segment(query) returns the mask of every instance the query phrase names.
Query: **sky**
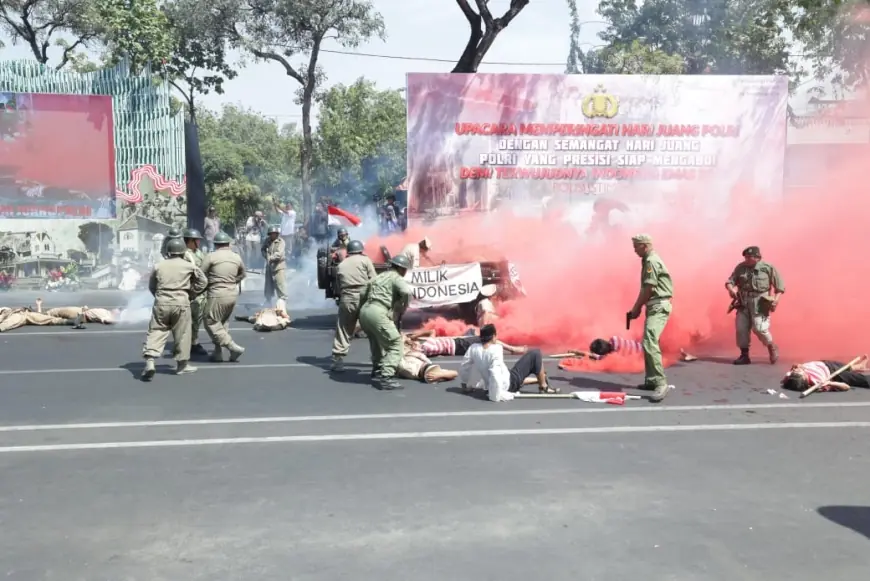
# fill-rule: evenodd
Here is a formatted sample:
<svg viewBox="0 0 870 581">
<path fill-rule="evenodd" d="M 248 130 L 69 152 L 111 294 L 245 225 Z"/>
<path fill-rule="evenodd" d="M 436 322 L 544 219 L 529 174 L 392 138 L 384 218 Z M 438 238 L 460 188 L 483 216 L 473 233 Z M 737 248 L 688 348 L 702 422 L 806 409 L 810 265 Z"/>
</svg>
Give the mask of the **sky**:
<svg viewBox="0 0 870 581">
<path fill-rule="evenodd" d="M 378 58 L 324 53 L 320 61 L 327 76 L 326 87 L 336 84 L 351 84 L 362 76 L 375 82 L 380 89 L 404 88 L 406 74 L 410 72 L 449 72 L 461 54 L 468 38 L 468 24 L 454 0 L 376 0 L 375 5 L 385 20 L 387 36 L 385 41 L 377 39 L 350 50 L 354 52 L 405 57 L 401 59 Z M 564 73 L 569 44 L 569 15 L 566 0 L 531 0 L 529 4 L 498 38 L 480 67 L 479 72 Z M 297 83 L 285 75 L 282 66 L 271 62 L 261 63 L 252 61 L 245 64 L 237 78 L 225 84 L 225 95 L 208 95 L 201 99 L 208 108 L 218 109 L 225 104 L 236 104 L 258 111 L 282 123 L 301 123 L 301 110 L 293 101 Z M 584 50 L 602 44 L 596 33 L 604 27 L 600 22 L 590 22 L 583 26 L 581 38 Z M 29 59 L 32 54 L 23 46 L 10 46 L 9 38 L 4 40 L 8 48 L 0 50 L 0 60 Z M 597 0 L 577 0 L 580 21 L 600 21 L 596 12 Z M 497 17 L 509 8 L 509 0 L 490 0 L 491 11 Z M 441 59 L 448 62 L 414 61 L 413 57 Z M 333 43 L 323 47 L 335 50 L 347 50 Z M 488 63 L 551 63 L 541 64 L 501 65 Z"/>
</svg>

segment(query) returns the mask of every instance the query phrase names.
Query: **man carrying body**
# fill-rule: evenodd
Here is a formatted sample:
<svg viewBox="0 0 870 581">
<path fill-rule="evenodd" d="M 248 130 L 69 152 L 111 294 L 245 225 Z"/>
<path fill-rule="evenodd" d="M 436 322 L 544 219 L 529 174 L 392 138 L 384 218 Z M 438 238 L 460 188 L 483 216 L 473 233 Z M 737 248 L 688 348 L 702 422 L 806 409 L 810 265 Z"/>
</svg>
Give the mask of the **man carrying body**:
<svg viewBox="0 0 870 581">
<path fill-rule="evenodd" d="M 397 368 L 402 358 L 402 337 L 395 323 L 395 315 L 400 315 L 408 307 L 411 296 L 411 288 L 403 278 L 412 265 L 406 256 L 398 255 L 391 260 L 392 269 L 378 275 L 370 281 L 360 295 L 361 308 L 359 315 L 359 324 L 369 339 L 373 368 L 373 377 L 376 388 L 383 390 L 403 389 L 395 379 Z"/>
<path fill-rule="evenodd" d="M 426 258 L 429 263 L 432 264 L 431 258 L 429 260 L 428 254 L 431 249 L 431 240 L 427 237 L 417 243 L 410 243 L 404 247 L 400 254 L 406 256 L 410 262 L 412 268 L 418 268 L 421 263 L 421 257 Z"/>
<path fill-rule="evenodd" d="M 214 239 L 215 251 L 207 255 L 202 264 L 202 270 L 207 278 L 207 288 L 204 309 L 206 330 L 215 347 L 210 359 L 214 362 L 223 362 L 222 350 L 225 348 L 229 351 L 231 363 L 237 361 L 245 350 L 234 342 L 229 333 L 227 323 L 232 315 L 239 294 L 240 284 L 247 274 L 241 257 L 230 249 L 231 238 L 224 232 L 218 232 Z"/>
<path fill-rule="evenodd" d="M 286 312 L 286 303 L 287 295 L 285 274 L 286 270 L 285 255 L 285 244 L 283 239 L 279 237 L 280 229 L 276 226 L 271 226 L 268 231 L 268 237 L 263 248 L 263 255 L 266 262 L 264 292 L 266 304 L 270 303 L 274 295 L 278 298 L 277 307 Z"/>
<path fill-rule="evenodd" d="M 146 364 L 141 377 L 142 381 L 150 381 L 156 373 L 154 359 L 160 358 L 170 333 L 173 337 L 175 358 L 177 362 L 176 374 L 190 373 L 196 371 L 195 367 L 189 365 L 190 351 L 191 313 L 190 300 L 204 291 L 207 286 L 207 279 L 201 270 L 192 263 L 184 258 L 186 248 L 182 240 L 174 239 L 168 244 L 167 251 L 169 258 L 156 266 L 152 272 L 149 281 L 149 290 L 154 297 L 154 303 L 145 342 L 143 353 Z"/>
<path fill-rule="evenodd" d="M 355 333 L 359 319 L 360 307 L 360 295 L 366 287 L 377 275 L 373 264 L 369 257 L 363 255 L 364 247 L 361 241 L 354 240 L 347 243 L 347 258 L 338 265 L 336 277 L 338 282 L 339 300 L 338 317 L 332 353 L 333 362 L 332 371 L 339 372 L 344 370 L 343 358 L 348 354 L 351 341 Z"/>
<path fill-rule="evenodd" d="M 735 323 L 737 340 L 740 356 L 734 361 L 735 365 L 751 365 L 750 352 L 751 332 L 768 348 L 770 364 L 777 363 L 779 354 L 770 331 L 770 315 L 775 309 L 785 289 L 784 283 L 776 268 L 763 260 L 758 246 L 750 246 L 743 251 L 744 261 L 737 265 L 724 285 L 732 299 L 732 304 L 736 309 Z"/>
<path fill-rule="evenodd" d="M 802 392 L 815 385 L 821 384 L 831 379 L 830 383 L 819 390 L 822 391 L 848 391 L 853 387 L 870 388 L 870 379 L 865 355 L 865 360 L 849 369 L 841 372 L 832 378 L 831 374 L 844 367 L 846 363 L 837 361 L 821 360 L 808 362 L 792 366 L 790 370 L 781 381 L 782 388 L 786 390 Z"/>
<path fill-rule="evenodd" d="M 666 326 L 672 310 L 671 300 L 673 295 L 673 285 L 671 277 L 665 265 L 653 248 L 652 239 L 649 235 L 641 234 L 632 238 L 635 253 L 641 258 L 641 288 L 635 303 L 627 316 L 632 320 L 640 317 L 641 311 L 645 306 L 646 312 L 642 344 L 645 368 L 645 383 L 638 388 L 655 390 L 648 400 L 656 403 L 662 401 L 667 395 L 670 389 L 665 375 L 660 344 L 660 337 Z"/>
<path fill-rule="evenodd" d="M 207 355 L 206 349 L 200 344 L 198 335 L 203 323 L 206 299 L 205 293 L 191 298 L 191 318 L 192 322 L 191 333 L 191 355 Z M 185 253 L 185 259 L 201 269 L 205 255 L 201 252 L 200 247 L 202 237 L 198 230 L 188 228 L 183 231 L 182 236 L 187 249 Z"/>
<path fill-rule="evenodd" d="M 176 227 L 172 227 L 164 238 L 161 247 L 161 256 L 165 259 L 170 258 L 167 250 L 170 240 L 182 238 L 182 230 Z"/>
</svg>

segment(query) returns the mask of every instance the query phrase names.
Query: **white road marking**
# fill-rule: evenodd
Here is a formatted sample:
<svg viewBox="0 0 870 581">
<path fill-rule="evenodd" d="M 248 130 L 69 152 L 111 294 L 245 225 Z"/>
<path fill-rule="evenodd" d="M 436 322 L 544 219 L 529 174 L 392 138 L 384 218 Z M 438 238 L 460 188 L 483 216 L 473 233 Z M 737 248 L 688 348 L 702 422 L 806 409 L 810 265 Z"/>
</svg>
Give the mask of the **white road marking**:
<svg viewBox="0 0 870 581">
<path fill-rule="evenodd" d="M 304 422 L 414 419 L 551 415 L 601 413 L 713 411 L 729 411 L 808 408 L 814 409 L 835 408 L 857 408 L 870 407 L 870 402 L 856 402 L 822 403 L 807 403 L 732 404 L 710 405 L 623 407 L 579 408 L 558 408 L 534 410 L 504 410 L 367 414 L 228 418 L 115 422 L 20 425 L 0 426 L 0 432 L 16 432 L 62 430 L 106 429 L 119 428 L 149 428 L 191 426 L 205 426 L 239 424 L 297 423 Z"/>
<path fill-rule="evenodd" d="M 310 435 L 263 437 L 163 440 L 72 444 L 16 446 L 0 447 L 0 453 L 71 451 L 148 448 L 187 447 L 249 444 L 389 440 L 436 439 L 478 437 L 601 434 L 732 431 L 839 428 L 870 428 L 870 422 L 821 422 L 813 423 L 740 424 L 696 425 L 627 426 L 551 429 L 472 430 L 431 432 L 409 432 L 387 433 Z"/>
<path fill-rule="evenodd" d="M 19 338 L 24 337 L 55 336 L 66 335 L 78 337 L 83 337 L 99 335 L 132 334 L 141 334 L 144 336 L 147 331 L 147 327 L 132 329 L 118 329 L 118 328 L 107 330 L 103 329 L 97 330 L 90 328 L 83 330 L 68 329 L 64 331 L 39 331 L 16 333 L 12 332 L 8 332 L 2 336 L 5 339 L 13 337 Z M 254 329 L 250 326 L 248 327 L 231 327 L 229 330 L 234 333 L 237 332 L 250 332 Z"/>
</svg>

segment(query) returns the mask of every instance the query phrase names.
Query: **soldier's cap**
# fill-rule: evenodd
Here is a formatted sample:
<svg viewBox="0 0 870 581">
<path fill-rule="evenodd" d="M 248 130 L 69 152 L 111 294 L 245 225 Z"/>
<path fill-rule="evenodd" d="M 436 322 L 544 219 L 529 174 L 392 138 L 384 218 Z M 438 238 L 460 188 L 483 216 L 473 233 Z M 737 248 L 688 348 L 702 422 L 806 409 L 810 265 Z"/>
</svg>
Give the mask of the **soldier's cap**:
<svg viewBox="0 0 870 581">
<path fill-rule="evenodd" d="M 432 246 L 431 244 L 431 240 L 427 237 L 426 237 L 420 241 L 420 245 L 424 247 L 428 250 L 431 250 Z"/>
<path fill-rule="evenodd" d="M 745 257 L 754 257 L 761 258 L 761 253 L 760 248 L 757 246 L 749 246 L 743 250 L 742 255 Z"/>
<path fill-rule="evenodd" d="M 496 294 L 497 290 L 497 285 L 493 284 L 488 284 L 481 287 L 480 292 L 481 295 L 488 298 Z"/>
<path fill-rule="evenodd" d="M 638 234 L 632 237 L 632 242 L 636 244 L 652 244 L 653 240 L 651 236 L 647 234 Z"/>
</svg>

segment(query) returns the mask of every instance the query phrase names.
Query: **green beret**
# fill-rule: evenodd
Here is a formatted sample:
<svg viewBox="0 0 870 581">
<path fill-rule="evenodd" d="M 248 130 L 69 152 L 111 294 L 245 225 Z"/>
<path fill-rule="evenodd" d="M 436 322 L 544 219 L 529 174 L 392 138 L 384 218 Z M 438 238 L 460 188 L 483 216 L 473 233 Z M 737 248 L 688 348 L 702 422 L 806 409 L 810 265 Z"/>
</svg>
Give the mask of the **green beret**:
<svg viewBox="0 0 870 581">
<path fill-rule="evenodd" d="M 653 241 L 651 236 L 647 234 L 639 234 L 632 237 L 632 242 L 636 244 L 652 244 Z"/>
</svg>

